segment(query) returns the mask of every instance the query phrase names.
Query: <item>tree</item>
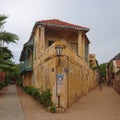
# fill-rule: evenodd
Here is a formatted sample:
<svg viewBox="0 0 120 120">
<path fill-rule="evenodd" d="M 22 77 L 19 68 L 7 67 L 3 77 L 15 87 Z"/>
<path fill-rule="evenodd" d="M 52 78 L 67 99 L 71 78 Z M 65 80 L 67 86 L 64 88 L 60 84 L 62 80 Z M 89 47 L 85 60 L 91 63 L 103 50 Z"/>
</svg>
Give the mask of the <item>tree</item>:
<svg viewBox="0 0 120 120">
<path fill-rule="evenodd" d="M 6 32 L 4 29 L 4 24 L 7 22 L 5 20 L 9 17 L 5 15 L 1 15 L 0 13 L 0 64 L 4 59 L 5 55 L 8 55 L 6 56 L 10 55 L 9 56 L 8 59 L 13 57 L 11 50 L 10 51 L 7 47 L 6 48 L 4 44 L 15 43 L 17 42 L 15 41 L 19 39 L 17 35 L 9 32 Z"/>
<path fill-rule="evenodd" d="M 17 35 L 9 32 L 6 32 L 4 29 L 4 25 L 6 22 L 5 20 L 9 17 L 5 15 L 1 15 L 0 13 L 0 71 L 1 71 L 5 72 L 8 79 L 10 78 L 10 73 L 12 72 L 16 72 L 16 69 L 13 68 L 17 66 L 14 65 L 16 64 L 12 62 L 11 58 L 13 58 L 13 55 L 10 49 L 9 49 L 4 45 L 12 43 L 17 43 L 15 42 L 19 39 Z"/>
<path fill-rule="evenodd" d="M 107 78 L 106 77 L 106 64 L 108 63 L 103 63 L 101 64 L 100 65 L 101 77 Z"/>
</svg>

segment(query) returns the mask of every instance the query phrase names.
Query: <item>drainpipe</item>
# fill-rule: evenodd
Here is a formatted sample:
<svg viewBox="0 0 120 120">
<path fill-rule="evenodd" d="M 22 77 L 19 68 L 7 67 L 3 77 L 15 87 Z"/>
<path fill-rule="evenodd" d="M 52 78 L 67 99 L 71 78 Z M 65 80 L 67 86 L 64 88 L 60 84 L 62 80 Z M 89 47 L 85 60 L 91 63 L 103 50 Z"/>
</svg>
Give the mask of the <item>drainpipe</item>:
<svg viewBox="0 0 120 120">
<path fill-rule="evenodd" d="M 68 79 L 69 75 L 68 76 L 69 68 L 69 57 L 67 57 L 68 61 L 67 74 L 67 92 L 68 90 L 67 95 L 68 99 L 67 103 L 68 101 L 67 106 L 69 109 L 69 77 Z"/>
</svg>

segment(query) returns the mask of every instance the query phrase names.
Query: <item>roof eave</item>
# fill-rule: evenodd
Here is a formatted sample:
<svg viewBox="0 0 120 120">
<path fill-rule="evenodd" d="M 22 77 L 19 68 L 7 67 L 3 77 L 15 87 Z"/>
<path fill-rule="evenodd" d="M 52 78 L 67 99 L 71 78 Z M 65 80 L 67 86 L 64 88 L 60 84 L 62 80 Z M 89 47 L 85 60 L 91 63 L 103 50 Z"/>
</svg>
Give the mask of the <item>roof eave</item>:
<svg viewBox="0 0 120 120">
<path fill-rule="evenodd" d="M 65 26 L 53 24 L 44 23 L 39 21 L 40 22 L 35 23 L 38 25 L 38 24 L 43 26 L 54 27 L 58 28 L 57 27 L 59 28 L 70 29 L 71 29 L 79 31 L 82 31 L 80 30 L 87 32 L 91 29 L 83 27 L 81 27 L 81 28 L 69 26 Z"/>
</svg>

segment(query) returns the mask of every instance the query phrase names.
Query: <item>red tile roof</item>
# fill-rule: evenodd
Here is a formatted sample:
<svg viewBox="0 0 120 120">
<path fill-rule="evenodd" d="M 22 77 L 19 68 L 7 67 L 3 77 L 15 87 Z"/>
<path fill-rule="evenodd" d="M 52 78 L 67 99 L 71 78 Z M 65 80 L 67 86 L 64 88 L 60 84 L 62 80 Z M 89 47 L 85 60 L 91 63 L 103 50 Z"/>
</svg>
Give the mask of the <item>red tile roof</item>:
<svg viewBox="0 0 120 120">
<path fill-rule="evenodd" d="M 73 24 L 66 22 L 56 19 L 52 19 L 48 20 L 43 20 L 36 22 L 39 24 L 44 26 L 57 28 L 68 29 L 77 30 L 78 31 L 83 30 L 87 32 L 89 31 L 89 28 L 88 28 L 81 26 Z"/>
<path fill-rule="evenodd" d="M 120 68 L 120 60 L 115 60 L 116 66 L 118 68 Z"/>
</svg>

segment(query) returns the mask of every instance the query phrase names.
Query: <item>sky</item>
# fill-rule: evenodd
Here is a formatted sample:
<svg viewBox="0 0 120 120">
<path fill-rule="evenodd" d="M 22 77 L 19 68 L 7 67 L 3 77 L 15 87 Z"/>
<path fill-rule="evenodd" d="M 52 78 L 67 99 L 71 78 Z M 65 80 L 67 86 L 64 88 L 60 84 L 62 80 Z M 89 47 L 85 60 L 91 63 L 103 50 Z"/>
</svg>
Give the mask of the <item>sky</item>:
<svg viewBox="0 0 120 120">
<path fill-rule="evenodd" d="M 20 54 L 22 50 L 23 46 L 24 43 L 28 41 L 29 38 L 32 31 L 32 29 L 36 21 L 50 19 L 57 19 L 65 21 L 71 23 L 83 26 L 90 28 L 90 30 L 87 34 L 88 37 L 91 43 L 90 44 L 90 53 L 92 53 L 96 54 L 96 59 L 98 60 L 99 64 L 107 62 L 120 52 L 120 0 L 0 0 L 0 14 L 4 14 L 9 16 L 6 23 L 5 24 L 4 29 L 9 32 L 16 34 L 19 36 L 19 40 L 16 44 L 12 44 L 8 45 L 14 55 L 14 60 L 17 64 L 19 62 Z"/>
</svg>

